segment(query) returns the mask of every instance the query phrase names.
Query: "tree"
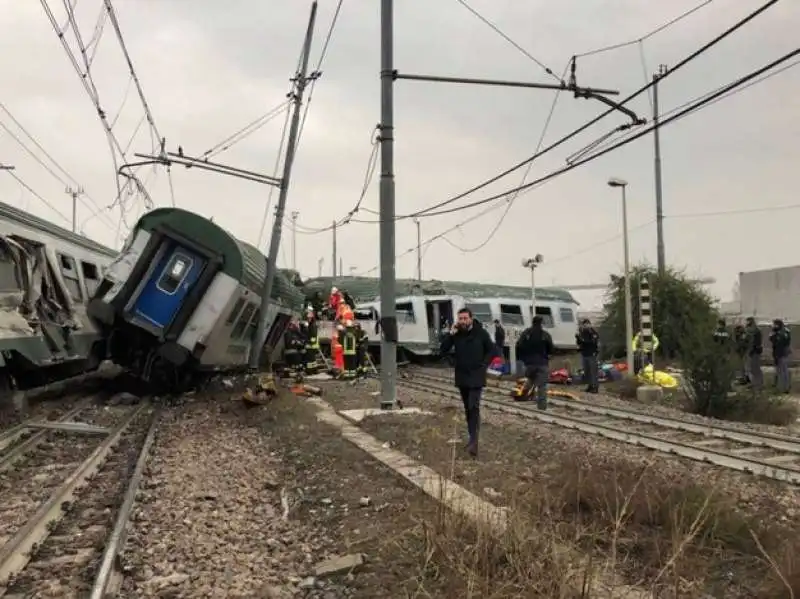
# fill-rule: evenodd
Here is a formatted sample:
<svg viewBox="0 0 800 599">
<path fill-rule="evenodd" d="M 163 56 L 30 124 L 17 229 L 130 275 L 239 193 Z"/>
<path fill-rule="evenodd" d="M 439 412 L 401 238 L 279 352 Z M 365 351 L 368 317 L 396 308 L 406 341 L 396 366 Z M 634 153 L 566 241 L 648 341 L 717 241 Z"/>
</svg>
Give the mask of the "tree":
<svg viewBox="0 0 800 599">
<path fill-rule="evenodd" d="M 651 266 L 640 265 L 633 268 L 631 274 L 631 285 L 634 331 L 634 336 L 639 327 L 639 285 L 644 276 L 648 278 L 652 297 L 653 329 L 660 342 L 659 353 L 670 358 L 680 355 L 684 348 L 688 349 L 688 343 L 700 338 L 711 338 L 717 314 L 711 298 L 700 285 L 689 280 L 682 272 L 669 268 L 662 278 Z M 599 330 L 604 344 L 605 357 L 624 355 L 626 350 L 624 296 L 624 276 L 612 275 L 606 293 L 604 308 L 606 316 Z"/>
</svg>

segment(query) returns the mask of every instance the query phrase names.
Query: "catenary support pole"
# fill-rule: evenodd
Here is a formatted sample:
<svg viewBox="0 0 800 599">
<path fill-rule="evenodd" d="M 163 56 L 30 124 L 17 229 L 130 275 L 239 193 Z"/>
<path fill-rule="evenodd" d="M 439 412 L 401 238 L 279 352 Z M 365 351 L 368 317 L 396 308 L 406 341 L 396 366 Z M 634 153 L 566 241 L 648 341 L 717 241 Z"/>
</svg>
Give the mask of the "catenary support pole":
<svg viewBox="0 0 800 599">
<path fill-rule="evenodd" d="M 416 250 L 417 254 L 417 280 L 422 281 L 422 254 L 421 231 L 421 223 L 420 219 L 415 218 L 414 221 L 416 226 L 417 240 L 417 246 Z"/>
<path fill-rule="evenodd" d="M 639 283 L 640 325 L 639 329 L 641 341 L 642 358 L 649 355 L 652 366 L 655 374 L 654 349 L 654 337 L 652 317 L 652 302 L 650 286 L 647 277 L 643 277 Z M 641 366 L 644 367 L 644 362 Z"/>
<path fill-rule="evenodd" d="M 294 80 L 293 111 L 289 132 L 278 200 L 267 259 L 265 280 L 262 292 L 259 323 L 256 334 L 253 338 L 249 358 L 250 369 L 258 369 L 263 345 L 266 339 L 268 319 L 270 315 L 269 304 L 275 280 L 277 256 L 280 248 L 281 233 L 284 225 L 283 221 L 297 141 L 300 121 L 300 114 L 307 77 L 308 65 L 317 11 L 317 0 L 312 3 L 304 44 L 300 71 Z"/>
<path fill-rule="evenodd" d="M 394 138 L 393 133 L 394 108 L 393 95 L 394 68 L 393 63 L 393 0 L 381 0 L 381 73 L 381 116 L 380 131 L 381 153 L 381 169 L 379 195 L 380 265 L 380 318 L 382 332 L 380 357 L 381 361 L 381 395 L 380 406 L 384 409 L 391 409 L 396 402 L 397 346 L 397 326 L 395 296 L 396 291 L 395 228 L 395 196 L 393 164 L 394 160 L 393 151 Z"/>
<path fill-rule="evenodd" d="M 332 275 L 335 280 L 337 273 L 337 263 L 338 265 L 337 256 L 337 224 L 334 219 L 332 226 Z"/>
<path fill-rule="evenodd" d="M 292 220 L 292 269 L 297 272 L 297 220 L 299 215 L 299 211 L 293 211 L 291 216 Z"/>
<path fill-rule="evenodd" d="M 663 222 L 664 217 L 663 210 L 662 170 L 661 159 L 659 117 L 660 119 L 659 108 L 658 82 L 667 72 L 666 65 L 660 65 L 659 72 L 653 75 L 653 109 L 654 139 L 654 159 L 655 181 L 656 214 L 657 234 L 657 269 L 660 276 L 664 276 L 666 267 L 665 262 L 665 252 Z"/>
<path fill-rule="evenodd" d="M 624 293 L 626 344 L 626 353 L 627 371 L 629 376 L 633 375 L 634 368 L 633 351 L 633 310 L 632 306 L 631 275 L 629 251 L 629 242 L 627 208 L 626 185 L 622 185 L 622 207 L 623 229 L 624 271 Z"/>
</svg>

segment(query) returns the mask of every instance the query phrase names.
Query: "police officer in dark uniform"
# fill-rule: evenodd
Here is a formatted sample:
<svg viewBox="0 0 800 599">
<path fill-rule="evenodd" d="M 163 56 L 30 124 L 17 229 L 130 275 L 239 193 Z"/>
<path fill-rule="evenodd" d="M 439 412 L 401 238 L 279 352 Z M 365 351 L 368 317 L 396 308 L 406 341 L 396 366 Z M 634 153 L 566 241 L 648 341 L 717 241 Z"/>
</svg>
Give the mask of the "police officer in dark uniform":
<svg viewBox="0 0 800 599">
<path fill-rule="evenodd" d="M 289 325 L 284 335 L 284 359 L 289 369 L 296 373 L 304 362 L 305 346 L 305 339 L 296 321 L 292 321 Z"/>
<path fill-rule="evenodd" d="M 752 388 L 757 390 L 763 388 L 763 372 L 761 366 L 761 356 L 763 352 L 763 341 L 762 334 L 753 317 L 748 317 L 746 321 L 746 328 L 745 328 L 747 343 L 746 357 L 747 370 Z"/>
<path fill-rule="evenodd" d="M 747 348 L 747 338 L 745 328 L 739 320 L 734 326 L 733 333 L 733 344 L 737 359 L 737 370 L 741 384 L 749 384 L 748 370 L 746 362 Z"/>
<path fill-rule="evenodd" d="M 789 357 L 791 353 L 791 334 L 781 318 L 773 320 L 773 327 L 769 338 L 772 345 L 773 357 L 776 371 L 775 384 L 779 392 L 788 394 L 790 391 L 790 384 Z"/>
<path fill-rule="evenodd" d="M 583 377 L 584 381 L 587 385 L 586 391 L 593 394 L 599 392 L 599 374 L 598 370 L 599 336 L 595 329 L 592 327 L 589 319 L 584 319 L 581 323 L 578 333 L 575 334 L 576 341 L 582 360 Z"/>
<path fill-rule="evenodd" d="M 725 319 L 719 319 L 715 330 L 713 334 L 713 338 L 716 343 L 721 346 L 722 349 L 726 351 L 729 349 L 730 339 L 730 335 L 728 331 Z"/>
</svg>

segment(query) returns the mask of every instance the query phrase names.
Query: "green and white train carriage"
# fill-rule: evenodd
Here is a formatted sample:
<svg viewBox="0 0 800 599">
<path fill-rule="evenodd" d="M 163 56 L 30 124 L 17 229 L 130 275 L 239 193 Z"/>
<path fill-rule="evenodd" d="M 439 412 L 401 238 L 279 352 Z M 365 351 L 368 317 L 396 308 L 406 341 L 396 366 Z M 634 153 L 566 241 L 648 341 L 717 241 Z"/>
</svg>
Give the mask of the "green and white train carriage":
<svg viewBox="0 0 800 599">
<path fill-rule="evenodd" d="M 107 338 L 108 358 L 146 380 L 180 386 L 186 384 L 199 374 L 246 367 L 250 356 L 250 344 L 260 316 L 261 291 L 266 273 L 266 257 L 253 246 L 238 239 L 205 217 L 178 208 L 159 208 L 143 216 L 136 225 L 120 255 L 109 267 L 96 295 L 89 305 L 89 314 L 102 328 Z M 299 316 L 303 306 L 303 293 L 278 271 L 269 310 L 265 354 L 271 357 L 281 349 L 284 331 L 293 317 Z"/>
</svg>

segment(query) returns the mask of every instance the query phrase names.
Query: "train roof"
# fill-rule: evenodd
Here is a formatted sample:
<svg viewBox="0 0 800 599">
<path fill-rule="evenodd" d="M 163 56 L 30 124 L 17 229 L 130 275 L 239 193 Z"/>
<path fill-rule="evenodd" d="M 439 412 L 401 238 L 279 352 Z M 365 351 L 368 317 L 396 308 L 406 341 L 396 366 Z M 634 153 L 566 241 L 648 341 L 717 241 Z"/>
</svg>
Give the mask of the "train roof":
<svg viewBox="0 0 800 599">
<path fill-rule="evenodd" d="M 419 295 L 455 295 L 467 298 L 509 298 L 519 300 L 529 300 L 531 296 L 530 287 L 514 286 L 438 280 L 422 281 L 407 279 L 397 279 L 396 292 L 398 296 Z M 318 277 L 305 281 L 304 288 L 307 296 L 318 291 L 327 294 L 332 286 L 345 290 L 357 301 L 364 302 L 372 301 L 379 296 L 379 279 L 368 277 Z M 546 287 L 536 289 L 537 300 L 548 301 L 557 301 L 578 304 L 570 292 L 563 289 Z"/>
<path fill-rule="evenodd" d="M 169 228 L 193 240 L 202 240 L 206 245 L 219 253 L 223 259 L 223 271 L 250 290 L 260 295 L 262 290 L 267 268 L 267 257 L 254 246 L 237 238 L 204 216 L 178 208 L 158 208 L 141 217 L 135 227 L 150 231 L 161 225 Z M 276 273 L 272 298 L 288 306 L 298 310 L 302 309 L 304 298 L 303 294 L 282 271 L 278 269 Z"/>
<path fill-rule="evenodd" d="M 76 234 L 71 231 L 5 203 L 0 202 L 0 220 L 9 220 L 34 229 L 47 233 L 88 250 L 105 255 L 111 258 L 116 257 L 119 252 L 113 249 L 98 243 L 84 236 Z"/>
</svg>

